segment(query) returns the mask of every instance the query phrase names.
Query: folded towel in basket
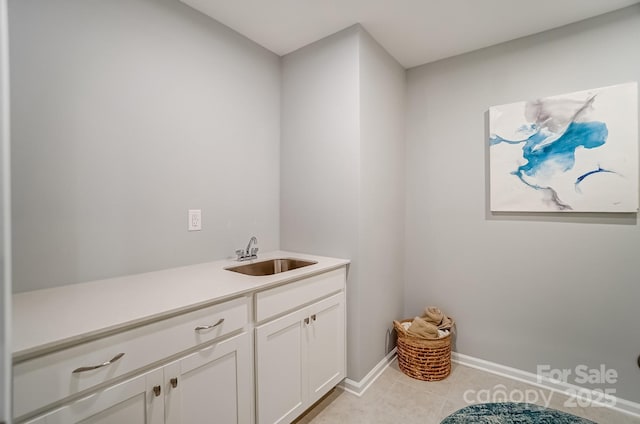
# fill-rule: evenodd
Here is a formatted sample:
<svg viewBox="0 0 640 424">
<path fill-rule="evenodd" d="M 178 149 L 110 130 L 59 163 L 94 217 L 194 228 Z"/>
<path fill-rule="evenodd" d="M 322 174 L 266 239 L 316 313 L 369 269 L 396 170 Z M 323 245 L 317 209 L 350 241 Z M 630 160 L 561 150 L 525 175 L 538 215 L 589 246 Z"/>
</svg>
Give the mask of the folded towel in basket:
<svg viewBox="0 0 640 424">
<path fill-rule="evenodd" d="M 438 329 L 443 330 L 451 330 L 453 325 L 453 321 L 442 312 L 439 308 L 431 306 L 425 309 L 424 314 L 421 318 L 427 322 L 437 326 Z"/>
<path fill-rule="evenodd" d="M 438 327 L 420 317 L 415 317 L 411 325 L 407 331 L 411 335 L 421 338 L 426 339 L 435 339 L 439 338 Z"/>
</svg>

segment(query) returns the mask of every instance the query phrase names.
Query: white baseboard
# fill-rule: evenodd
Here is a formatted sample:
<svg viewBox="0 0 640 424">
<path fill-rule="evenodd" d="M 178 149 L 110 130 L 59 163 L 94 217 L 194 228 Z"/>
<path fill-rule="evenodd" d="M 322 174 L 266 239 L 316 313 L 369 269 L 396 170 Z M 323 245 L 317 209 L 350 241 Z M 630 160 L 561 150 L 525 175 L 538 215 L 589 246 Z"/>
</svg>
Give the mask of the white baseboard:
<svg viewBox="0 0 640 424">
<path fill-rule="evenodd" d="M 345 378 L 339 386 L 346 391 L 359 397 L 362 396 L 375 380 L 382 374 L 395 358 L 396 354 L 396 347 L 391 351 L 360 381 L 355 381 L 348 378 Z"/>
<path fill-rule="evenodd" d="M 585 393 L 585 388 L 567 383 L 540 377 L 536 374 L 455 352 L 452 352 L 452 361 L 466 366 L 507 378 L 525 383 L 560 394 L 575 393 Z M 344 390 L 357 396 L 362 396 L 366 391 L 396 358 L 396 348 L 384 357 L 362 380 L 356 381 L 346 378 L 340 385 Z M 640 418 L 640 403 L 633 402 L 619 397 L 615 397 L 615 406 L 605 405 L 592 400 L 592 403 L 600 406 L 604 406 L 625 414 Z M 582 402 L 601 398 L 599 393 L 593 392 L 592 396 L 579 398 Z"/>
<path fill-rule="evenodd" d="M 452 361 L 463 365 L 522 382 L 555 392 L 564 394 L 571 393 L 585 393 L 585 388 L 568 383 L 541 377 L 536 374 L 513 368 L 481 359 L 455 352 L 452 352 Z M 601 399 L 601 393 L 588 391 L 593 395 L 585 397 L 579 397 L 581 401 L 590 402 L 599 406 L 605 406 L 617 411 L 640 418 L 640 404 L 617 397 L 615 397 L 615 406 L 604 405 L 591 399 Z"/>
</svg>

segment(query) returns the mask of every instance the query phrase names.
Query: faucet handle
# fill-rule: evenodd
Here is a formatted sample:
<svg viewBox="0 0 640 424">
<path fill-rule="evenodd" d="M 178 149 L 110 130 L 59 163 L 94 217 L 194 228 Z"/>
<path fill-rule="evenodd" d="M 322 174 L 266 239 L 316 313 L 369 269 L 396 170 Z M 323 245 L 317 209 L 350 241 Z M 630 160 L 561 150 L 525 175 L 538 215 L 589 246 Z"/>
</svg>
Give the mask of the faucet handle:
<svg viewBox="0 0 640 424">
<path fill-rule="evenodd" d="M 240 249 L 239 249 L 235 251 L 235 255 L 236 254 L 238 259 L 239 259 L 244 256 L 244 250 Z"/>
<path fill-rule="evenodd" d="M 259 248 L 257 247 L 255 247 L 251 249 L 251 256 L 257 256 L 257 255 Z"/>
</svg>

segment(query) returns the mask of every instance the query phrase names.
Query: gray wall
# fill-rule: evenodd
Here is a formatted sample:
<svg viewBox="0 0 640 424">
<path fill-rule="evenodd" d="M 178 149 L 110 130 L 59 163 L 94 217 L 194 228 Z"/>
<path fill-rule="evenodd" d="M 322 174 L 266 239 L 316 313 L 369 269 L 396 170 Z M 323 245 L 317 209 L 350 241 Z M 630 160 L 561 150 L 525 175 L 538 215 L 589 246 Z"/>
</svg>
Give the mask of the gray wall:
<svg viewBox="0 0 640 424">
<path fill-rule="evenodd" d="M 282 249 L 351 258 L 347 288 L 348 316 L 348 376 L 359 381 L 389 350 L 388 330 L 392 320 L 402 314 L 402 277 L 401 273 L 403 197 L 401 166 L 403 158 L 403 138 L 404 70 L 358 26 L 354 26 L 286 56 L 283 61 L 281 168 L 281 242 Z"/>
<path fill-rule="evenodd" d="M 356 358 L 361 356 L 360 336 L 358 332 L 359 306 L 359 272 L 361 265 L 358 260 L 359 156 L 360 152 L 359 137 L 358 27 L 352 27 L 283 57 L 282 62 L 281 197 L 280 210 L 281 248 L 288 250 L 348 258 L 352 260 L 349 270 L 347 289 L 347 371 L 351 379 L 359 366 Z"/>
<path fill-rule="evenodd" d="M 10 10 L 13 129 L 13 188 L 15 292 L 224 258 L 257 234 L 263 251 L 281 248 L 351 258 L 348 288 L 349 377 L 359 381 L 389 350 L 388 330 L 392 319 L 418 314 L 426 304 L 438 304 L 458 320 L 457 351 L 532 372 L 539 363 L 561 368 L 604 363 L 621 374 L 617 395 L 640 402 L 636 357 L 640 350 L 635 301 L 640 298 L 638 252 L 640 238 L 636 215 L 574 214 L 491 214 L 488 210 L 487 108 L 492 105 L 639 79 L 640 6 L 574 25 L 410 70 L 407 76 L 406 153 L 403 144 L 404 71 L 358 25 L 284 57 L 279 58 L 197 12 L 172 0 L 83 1 L 11 0 Z M 203 208 L 203 232 L 186 232 L 186 218 L 188 208 Z M 527 274 L 533 261 L 545 271 Z M 405 154 L 406 183 L 401 172 Z"/>
<path fill-rule="evenodd" d="M 392 321 L 403 318 L 404 203 L 404 147 L 405 97 L 406 84 L 405 71 L 366 31 L 362 30 L 359 37 L 360 69 L 360 203 L 358 220 L 359 234 L 359 291 L 356 301 L 360 303 L 357 332 L 362 351 L 360 358 L 353 358 L 358 365 L 358 380 L 369 372 L 383 356 L 395 346 L 395 340 L 391 338 Z"/>
<path fill-rule="evenodd" d="M 353 257 L 357 252 L 357 246 L 358 188 L 359 165 L 358 52 L 357 26 L 347 29 L 283 57 L 282 68 L 281 191 L 280 207 L 281 245 L 283 249 L 311 249 L 318 254 L 334 254 L 341 257 Z"/>
<path fill-rule="evenodd" d="M 9 114 L 9 81 L 7 11 L 7 4 L 5 0 L 0 0 L 0 422 L 9 421 L 11 406 L 11 353 L 10 344 L 11 296 L 11 261 L 10 196 L 10 165 Z"/>
<path fill-rule="evenodd" d="M 533 372 L 539 363 L 573 370 L 578 363 L 596 367 L 603 364 L 618 371 L 617 396 L 640 402 L 640 370 L 635 362 L 640 350 L 640 327 L 638 323 L 640 230 L 636 214 L 490 214 L 488 207 L 488 182 L 487 111 L 489 106 L 608 85 L 640 80 L 640 5 L 573 25 L 408 70 L 406 262 L 405 311 L 408 316 L 418 313 L 426 304 L 437 304 L 458 320 L 457 352 Z"/>
<path fill-rule="evenodd" d="M 220 24 L 174 0 L 122 0 L 91 2 L 80 0 L 17 0 L 9 2 L 12 99 L 14 250 L 14 287 L 17 292 L 226 258 L 256 234 L 262 251 L 279 248 L 279 130 L 280 58 Z M 203 209 L 203 231 L 187 233 L 187 209 Z"/>
</svg>

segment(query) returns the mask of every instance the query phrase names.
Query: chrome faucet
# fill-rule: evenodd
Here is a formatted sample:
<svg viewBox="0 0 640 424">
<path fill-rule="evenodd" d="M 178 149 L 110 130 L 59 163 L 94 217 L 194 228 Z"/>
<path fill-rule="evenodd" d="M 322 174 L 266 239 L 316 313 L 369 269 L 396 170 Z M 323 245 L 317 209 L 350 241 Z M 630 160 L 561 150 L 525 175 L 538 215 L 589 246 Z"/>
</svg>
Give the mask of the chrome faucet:
<svg viewBox="0 0 640 424">
<path fill-rule="evenodd" d="M 257 243 L 257 239 L 254 235 L 250 239 L 248 244 L 245 250 L 241 249 L 236 250 L 237 260 L 240 261 L 244 261 L 258 258 L 257 257 L 258 247 L 251 248 L 252 243 L 255 246 Z"/>
</svg>

